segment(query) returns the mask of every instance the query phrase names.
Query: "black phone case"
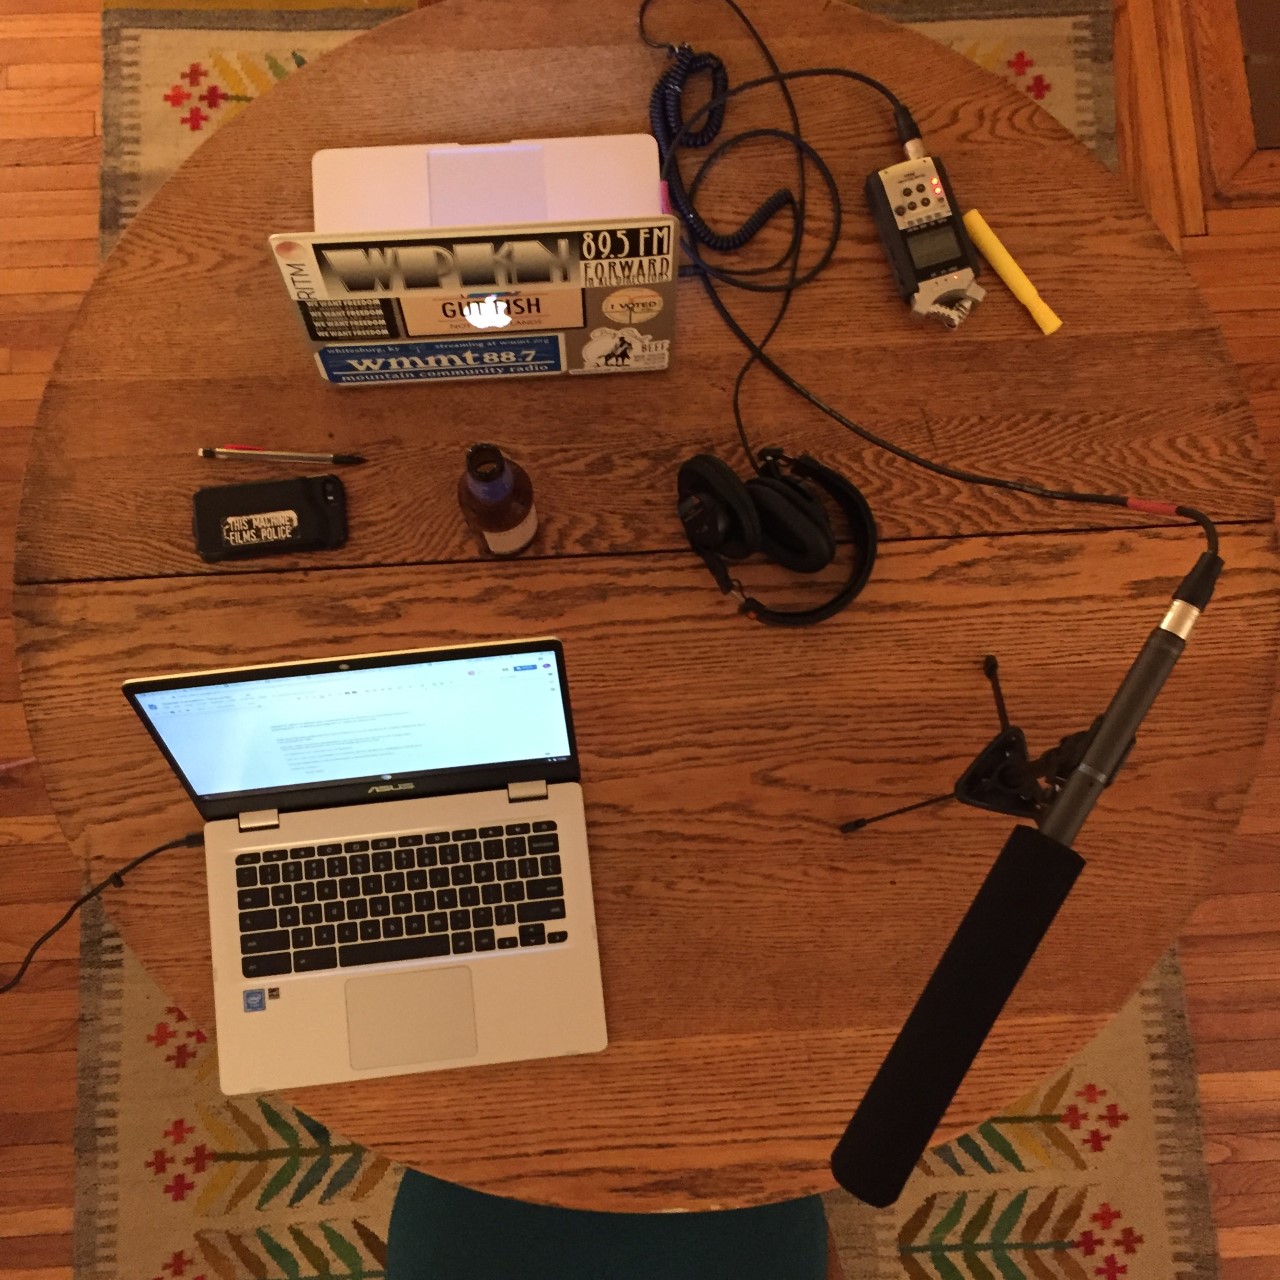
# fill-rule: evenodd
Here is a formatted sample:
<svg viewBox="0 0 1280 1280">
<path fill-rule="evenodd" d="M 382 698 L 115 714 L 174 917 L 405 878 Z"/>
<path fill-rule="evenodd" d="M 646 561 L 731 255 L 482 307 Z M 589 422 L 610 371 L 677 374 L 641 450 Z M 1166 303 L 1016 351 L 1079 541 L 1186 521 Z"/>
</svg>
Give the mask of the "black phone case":
<svg viewBox="0 0 1280 1280">
<path fill-rule="evenodd" d="M 208 562 L 340 547 L 347 539 L 345 490 L 338 476 L 330 475 L 207 487 L 196 492 L 193 499 L 193 526 L 197 551 Z"/>
</svg>

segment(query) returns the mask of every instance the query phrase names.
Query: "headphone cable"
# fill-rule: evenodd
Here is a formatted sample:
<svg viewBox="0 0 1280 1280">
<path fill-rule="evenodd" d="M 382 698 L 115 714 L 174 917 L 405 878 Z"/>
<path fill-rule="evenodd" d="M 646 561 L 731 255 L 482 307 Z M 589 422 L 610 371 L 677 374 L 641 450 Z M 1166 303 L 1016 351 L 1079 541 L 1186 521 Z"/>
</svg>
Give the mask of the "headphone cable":
<svg viewBox="0 0 1280 1280">
<path fill-rule="evenodd" d="M 680 192 L 672 201 L 690 237 L 682 244 L 714 308 L 749 354 L 734 383 L 733 407 L 739 438 L 756 472 L 761 468 L 747 438 L 740 402 L 742 385 L 753 364 L 759 363 L 796 394 L 857 437 L 917 467 L 962 483 L 1013 492 L 1046 500 L 1117 507 L 1192 521 L 1204 531 L 1210 555 L 1219 553 L 1217 528 L 1206 514 L 1187 505 L 1111 493 L 1095 493 L 1053 488 L 1028 481 L 1001 477 L 936 462 L 884 438 L 845 415 L 789 373 L 764 349 L 785 317 L 793 292 L 828 266 L 838 244 L 842 209 L 832 173 L 815 149 L 803 138 L 789 84 L 803 79 L 836 78 L 859 82 L 881 94 L 892 106 L 898 135 L 904 145 L 920 136 L 911 113 L 889 88 L 871 77 L 845 68 L 821 67 L 782 72 L 766 42 L 734 0 L 723 0 L 744 24 L 772 71 L 731 88 L 721 60 L 712 54 L 693 55 L 691 48 L 658 44 L 644 30 L 644 15 L 652 0 L 643 0 L 639 13 L 641 38 L 652 47 L 666 48 L 675 63 L 660 78 L 651 97 L 651 119 L 661 116 L 662 132 L 655 131 L 661 159 L 661 174 L 671 193 Z M 778 211 L 789 208 L 795 221 L 787 252 L 770 267 L 732 270 L 706 263 L 698 243 L 716 248 L 701 237 L 701 228 L 710 229 L 691 204 L 709 169 L 732 147 L 760 137 L 774 137 L 794 145 L 802 177 L 806 158 L 814 164 L 832 200 L 832 225 L 815 265 L 800 272 L 799 259 L 805 231 L 806 199 L 775 191 L 730 238 L 736 242 L 748 226 L 755 235 Z M 708 145 L 718 134 L 727 102 L 739 95 L 772 85 L 783 89 L 794 132 L 755 129 L 729 138 L 705 159 L 685 191 L 678 164 L 680 148 Z M 729 310 L 715 285 L 717 281 L 730 287 L 783 294 L 780 306 L 761 341 L 751 337 Z M 686 120 L 679 102 L 691 76 L 705 70 L 712 73 L 714 95 Z M 788 262 L 788 278 L 778 283 L 753 278 L 777 268 Z M 683 198 L 693 216 L 681 212 L 674 200 Z M 752 236 L 734 245 L 740 249 Z"/>
</svg>

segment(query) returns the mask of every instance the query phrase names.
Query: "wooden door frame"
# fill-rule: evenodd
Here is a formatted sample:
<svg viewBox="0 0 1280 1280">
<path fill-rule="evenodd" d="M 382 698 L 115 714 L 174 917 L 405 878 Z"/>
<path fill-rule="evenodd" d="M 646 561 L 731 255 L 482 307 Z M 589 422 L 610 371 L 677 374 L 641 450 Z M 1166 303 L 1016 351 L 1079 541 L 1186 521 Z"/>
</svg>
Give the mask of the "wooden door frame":
<svg viewBox="0 0 1280 1280">
<path fill-rule="evenodd" d="M 1183 25 L 1192 59 L 1199 131 L 1201 174 L 1207 209 L 1273 203 L 1280 199 L 1280 149 L 1259 149 L 1256 140 L 1250 96 L 1245 69 L 1243 39 L 1235 0 L 1181 0 Z"/>
</svg>

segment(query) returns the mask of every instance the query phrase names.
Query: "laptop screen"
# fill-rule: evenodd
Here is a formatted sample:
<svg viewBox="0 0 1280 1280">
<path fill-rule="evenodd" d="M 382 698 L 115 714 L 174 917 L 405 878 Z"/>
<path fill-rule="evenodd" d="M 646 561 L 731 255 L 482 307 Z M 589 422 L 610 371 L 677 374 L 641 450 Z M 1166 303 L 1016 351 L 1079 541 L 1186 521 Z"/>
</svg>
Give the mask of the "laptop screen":
<svg viewBox="0 0 1280 1280">
<path fill-rule="evenodd" d="M 308 805 L 325 801 L 315 792 L 342 786 L 346 798 L 478 789 L 523 777 L 552 775 L 575 755 L 562 656 L 558 643 L 544 640 L 530 645 L 420 651 L 132 682 L 124 690 L 197 802 L 228 798 L 300 794 Z M 437 783 L 371 791 L 368 785 L 417 778 L 434 774 Z"/>
</svg>

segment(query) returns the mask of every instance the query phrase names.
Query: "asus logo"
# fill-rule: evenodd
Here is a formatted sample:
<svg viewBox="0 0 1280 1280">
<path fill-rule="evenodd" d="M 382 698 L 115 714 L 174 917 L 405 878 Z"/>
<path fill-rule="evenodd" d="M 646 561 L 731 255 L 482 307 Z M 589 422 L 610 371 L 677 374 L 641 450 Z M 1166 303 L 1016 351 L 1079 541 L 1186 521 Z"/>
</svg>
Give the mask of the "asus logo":
<svg viewBox="0 0 1280 1280">
<path fill-rule="evenodd" d="M 368 789 L 368 794 L 377 794 L 415 789 L 415 784 L 410 781 L 396 783 L 380 784 L 372 786 Z"/>
</svg>

